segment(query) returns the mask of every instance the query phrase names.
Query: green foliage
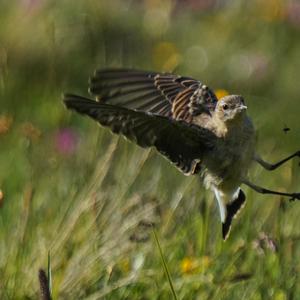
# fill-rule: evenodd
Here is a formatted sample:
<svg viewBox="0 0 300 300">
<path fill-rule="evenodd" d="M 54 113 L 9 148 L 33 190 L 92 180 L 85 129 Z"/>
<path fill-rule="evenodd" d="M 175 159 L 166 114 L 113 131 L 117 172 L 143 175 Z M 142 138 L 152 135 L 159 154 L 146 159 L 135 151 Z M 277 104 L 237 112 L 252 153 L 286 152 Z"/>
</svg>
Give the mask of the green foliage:
<svg viewBox="0 0 300 300">
<path fill-rule="evenodd" d="M 170 299 L 170 287 L 149 224 L 155 224 L 175 291 L 179 299 L 300 299 L 300 228 L 299 224 L 300 204 L 271 196 L 263 196 L 246 189 L 248 203 L 234 223 L 230 238 L 223 243 L 218 212 L 212 196 L 201 187 L 197 177 L 185 177 L 153 150 L 144 150 L 99 128 L 89 120 L 66 111 L 60 98 L 63 91 L 87 95 L 87 79 L 94 68 L 125 67 L 175 72 L 200 79 L 216 90 L 221 89 L 244 95 L 258 132 L 258 150 L 267 160 L 274 161 L 300 148 L 299 112 L 300 28 L 296 2 L 279 0 L 259 1 L 130 1 L 118 0 L 48 1 L 2 1 L 0 13 L 0 145 L 0 299 L 36 299 L 39 294 L 38 269 L 44 268 L 49 252 L 48 278 L 52 284 L 52 299 Z M 271 174 L 254 167 L 250 175 L 255 183 L 280 190 L 300 191 L 299 160 L 295 160 Z M 291 130 L 283 132 L 285 126 Z"/>
</svg>

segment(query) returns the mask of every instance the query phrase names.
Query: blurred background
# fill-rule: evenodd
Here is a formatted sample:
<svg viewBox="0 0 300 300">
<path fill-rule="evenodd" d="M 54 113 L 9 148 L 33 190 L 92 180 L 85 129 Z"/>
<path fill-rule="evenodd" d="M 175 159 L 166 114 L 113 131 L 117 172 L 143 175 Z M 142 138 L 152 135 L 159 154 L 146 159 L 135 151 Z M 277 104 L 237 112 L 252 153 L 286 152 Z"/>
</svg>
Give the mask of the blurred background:
<svg viewBox="0 0 300 300">
<path fill-rule="evenodd" d="M 47 267 L 47 255 L 50 250 L 53 299 L 171 299 L 172 295 L 150 225 L 154 224 L 179 299 L 300 299 L 300 228 L 299 224 L 300 204 L 276 197 L 259 195 L 245 188 L 248 200 L 246 207 L 234 222 L 230 238 L 222 242 L 218 210 L 211 194 L 204 191 L 197 177 L 185 177 L 153 150 L 143 150 L 101 128 L 89 120 L 66 111 L 61 100 L 62 92 L 70 92 L 87 95 L 88 78 L 96 68 L 113 67 L 129 67 L 148 70 L 169 71 L 199 79 L 220 95 L 230 93 L 243 95 L 258 132 L 258 149 L 264 158 L 272 162 L 300 149 L 299 99 L 300 93 L 300 2 L 295 0 L 143 0 L 77 1 L 21 0 L 17 1 L 1 1 L 0 20 L 0 299 L 36 299 L 39 293 L 38 270 Z M 283 191 L 300 191 L 300 175 L 299 158 L 271 173 L 254 166 L 250 176 L 257 184 Z"/>
</svg>

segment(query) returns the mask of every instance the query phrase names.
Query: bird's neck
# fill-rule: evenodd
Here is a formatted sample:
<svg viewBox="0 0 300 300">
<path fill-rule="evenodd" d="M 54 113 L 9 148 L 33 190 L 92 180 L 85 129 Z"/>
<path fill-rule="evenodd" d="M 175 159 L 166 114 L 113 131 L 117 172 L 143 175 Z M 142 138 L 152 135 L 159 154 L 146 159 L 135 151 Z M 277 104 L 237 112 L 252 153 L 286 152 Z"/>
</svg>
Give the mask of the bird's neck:
<svg viewBox="0 0 300 300">
<path fill-rule="evenodd" d="M 215 133 L 218 137 L 227 138 L 231 138 L 229 137 L 233 136 L 242 130 L 243 130 L 243 126 L 246 116 L 247 115 L 240 115 L 233 119 L 225 122 L 216 115 L 214 117 L 215 130 L 214 128 Z"/>
</svg>

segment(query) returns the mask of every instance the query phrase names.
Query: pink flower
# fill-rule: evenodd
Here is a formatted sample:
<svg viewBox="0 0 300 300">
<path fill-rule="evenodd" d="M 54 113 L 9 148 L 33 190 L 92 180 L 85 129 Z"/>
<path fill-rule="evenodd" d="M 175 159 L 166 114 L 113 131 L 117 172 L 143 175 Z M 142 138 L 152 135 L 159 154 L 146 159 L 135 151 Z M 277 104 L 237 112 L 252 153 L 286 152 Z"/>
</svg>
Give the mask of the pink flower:
<svg viewBox="0 0 300 300">
<path fill-rule="evenodd" d="M 78 144 L 79 138 L 78 133 L 74 130 L 70 128 L 63 128 L 55 134 L 55 147 L 57 151 L 61 154 L 66 155 L 72 155 L 76 150 Z"/>
</svg>

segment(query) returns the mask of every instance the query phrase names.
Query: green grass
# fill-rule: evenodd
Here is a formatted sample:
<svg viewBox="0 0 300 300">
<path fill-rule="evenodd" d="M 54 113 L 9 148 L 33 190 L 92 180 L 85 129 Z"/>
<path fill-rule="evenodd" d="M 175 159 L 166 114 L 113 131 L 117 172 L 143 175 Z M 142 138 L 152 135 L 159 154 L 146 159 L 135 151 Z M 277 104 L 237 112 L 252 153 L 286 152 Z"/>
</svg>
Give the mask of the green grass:
<svg viewBox="0 0 300 300">
<path fill-rule="evenodd" d="M 206 10 L 192 9 L 185 5 L 177 6 L 171 1 L 88 1 L 62 1 L 28 5 L 29 1 L 3 3 L 0 13 L 1 24 L 0 29 L 0 188 L 4 196 L 0 201 L 0 299 L 36 299 L 39 295 L 38 269 L 47 269 L 48 252 L 51 254 L 52 299 L 170 299 L 172 295 L 165 271 L 167 266 L 173 287 L 178 299 L 273 299 L 277 300 L 300 299 L 300 229 L 299 225 L 300 203 L 277 197 L 259 195 L 246 188 L 247 205 L 234 222 L 230 238 L 224 243 L 221 237 L 221 225 L 216 204 L 211 194 L 202 188 L 197 177 L 185 177 L 153 150 L 145 150 L 111 134 L 88 119 L 66 111 L 60 98 L 63 91 L 87 95 L 87 79 L 95 68 L 118 66 L 173 71 L 200 79 L 214 89 L 225 89 L 230 92 L 244 95 L 251 115 L 258 130 L 258 150 L 268 161 L 274 161 L 300 149 L 299 113 L 300 27 L 289 16 L 287 3 L 275 0 L 265 5 L 257 1 L 240 1 Z M 267 187 L 290 191 L 300 191 L 300 170 L 298 158 L 271 174 L 254 165 L 250 175 L 253 181 Z M 151 227 L 152 222 L 156 228 L 162 253 L 158 251 Z M 70 144 L 65 147 L 60 140 L 68 139 Z M 285 134 L 282 129 L 286 126 L 292 129 Z"/>
<path fill-rule="evenodd" d="M 153 235 L 157 245 L 164 269 L 166 277 L 167 277 L 170 287 L 173 297 L 173 299 L 177 300 L 178 298 L 175 291 L 171 276 L 165 259 L 164 256 L 159 240 L 156 232 L 154 228 L 153 229 Z"/>
</svg>

